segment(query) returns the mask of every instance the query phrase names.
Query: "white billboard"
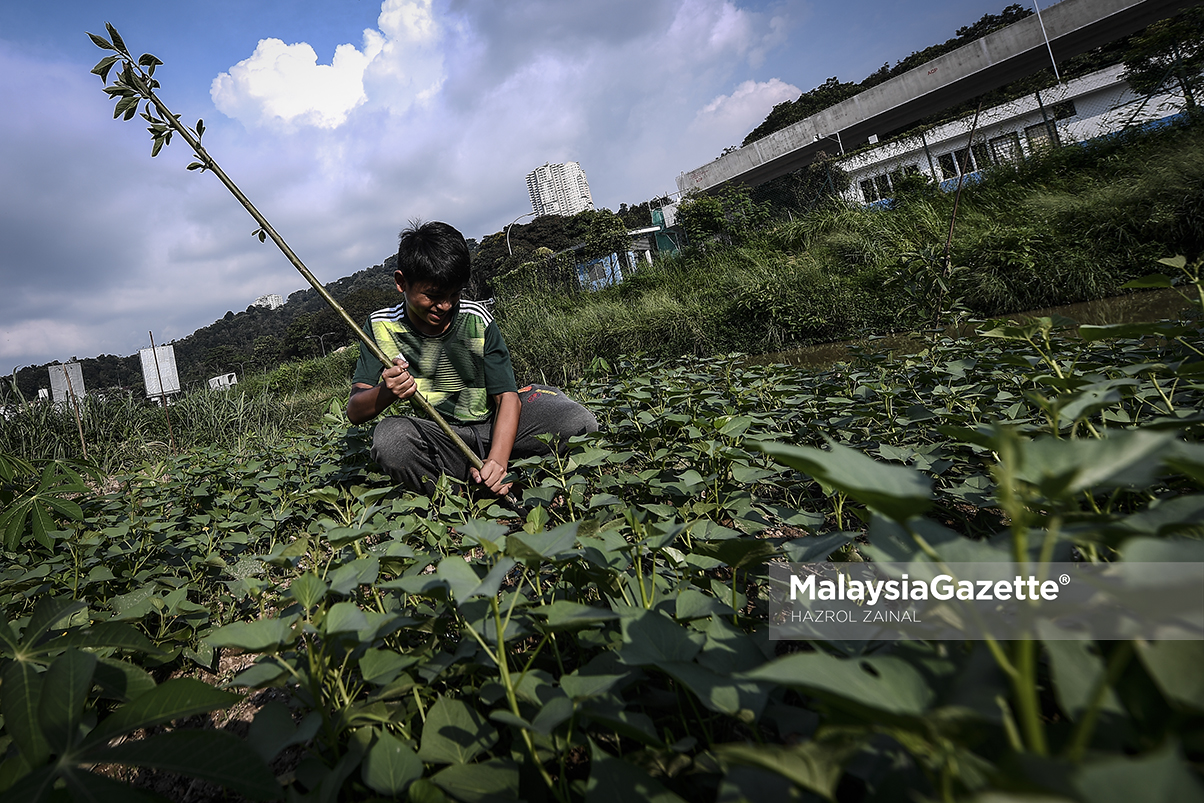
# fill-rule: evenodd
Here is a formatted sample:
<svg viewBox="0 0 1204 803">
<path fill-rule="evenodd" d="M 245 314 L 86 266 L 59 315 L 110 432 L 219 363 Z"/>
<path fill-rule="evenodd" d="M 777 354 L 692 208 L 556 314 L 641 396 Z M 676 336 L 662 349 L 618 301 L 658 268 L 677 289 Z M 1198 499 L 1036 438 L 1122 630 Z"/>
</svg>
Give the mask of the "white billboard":
<svg viewBox="0 0 1204 803">
<path fill-rule="evenodd" d="M 142 348 L 139 353 L 146 392 L 148 397 L 155 397 L 165 394 L 176 393 L 180 391 L 180 386 L 174 353 L 174 347 L 170 345 L 164 345 L 153 348 Z"/>
<path fill-rule="evenodd" d="M 48 366 L 49 376 L 53 397 L 54 404 L 69 404 L 72 400 L 72 393 L 76 399 L 81 398 L 85 395 L 81 364 L 76 362 Z"/>
</svg>

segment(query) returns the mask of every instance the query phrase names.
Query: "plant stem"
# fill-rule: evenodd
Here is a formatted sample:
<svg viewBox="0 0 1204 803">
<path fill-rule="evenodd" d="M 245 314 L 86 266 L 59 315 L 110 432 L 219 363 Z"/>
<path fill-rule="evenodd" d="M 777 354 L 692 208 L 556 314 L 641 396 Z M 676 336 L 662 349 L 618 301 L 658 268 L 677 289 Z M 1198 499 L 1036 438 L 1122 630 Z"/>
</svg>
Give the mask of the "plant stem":
<svg viewBox="0 0 1204 803">
<path fill-rule="evenodd" d="M 1040 710 L 1036 673 L 1037 642 L 1030 638 L 1016 642 L 1014 659 L 1018 672 L 1012 679 L 1013 693 L 1017 703 L 1021 728 L 1029 750 L 1041 756 L 1047 755 L 1047 748 Z"/>
<path fill-rule="evenodd" d="M 1133 652 L 1133 641 L 1125 641 L 1116 647 L 1109 659 L 1105 672 L 1100 673 L 1093 686 L 1089 704 L 1079 720 L 1066 751 L 1066 756 L 1069 761 L 1076 763 L 1080 761 L 1092 737 L 1102 704 L 1108 689 L 1117 683 Z"/>
<path fill-rule="evenodd" d="M 503 623 L 497 597 L 495 596 L 489 600 L 495 623 L 497 646 L 497 655 L 495 659 L 500 673 L 500 678 L 505 689 L 511 712 L 517 717 L 521 718 L 514 685 L 511 679 L 505 647 Z M 520 727 L 520 732 L 531 759 L 552 794 L 562 803 L 566 803 L 554 781 L 540 760 L 529 730 Z"/>
<path fill-rule="evenodd" d="M 1023 752 L 1023 743 L 1013 715 L 1005 697 L 1001 694 L 996 696 L 995 701 L 1001 712 L 1004 728 L 1011 748 L 1016 752 Z"/>
</svg>

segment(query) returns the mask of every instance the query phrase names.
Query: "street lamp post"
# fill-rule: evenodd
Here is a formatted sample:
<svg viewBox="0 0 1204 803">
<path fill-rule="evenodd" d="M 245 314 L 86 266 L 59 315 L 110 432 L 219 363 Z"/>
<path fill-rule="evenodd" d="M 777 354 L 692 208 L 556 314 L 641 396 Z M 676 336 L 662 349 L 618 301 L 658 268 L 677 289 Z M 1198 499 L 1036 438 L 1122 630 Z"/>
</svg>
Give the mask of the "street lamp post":
<svg viewBox="0 0 1204 803">
<path fill-rule="evenodd" d="M 533 211 L 519 216 L 506 226 L 506 242 L 509 255 L 513 254 L 509 238 L 509 228 L 520 220 L 526 217 L 534 216 L 537 213 Z"/>
<path fill-rule="evenodd" d="M 333 336 L 335 333 L 322 333 L 324 334 L 316 335 L 306 336 L 306 339 L 319 339 L 323 357 L 327 356 L 326 355 L 326 350 L 324 344 L 324 336 Z"/>
</svg>

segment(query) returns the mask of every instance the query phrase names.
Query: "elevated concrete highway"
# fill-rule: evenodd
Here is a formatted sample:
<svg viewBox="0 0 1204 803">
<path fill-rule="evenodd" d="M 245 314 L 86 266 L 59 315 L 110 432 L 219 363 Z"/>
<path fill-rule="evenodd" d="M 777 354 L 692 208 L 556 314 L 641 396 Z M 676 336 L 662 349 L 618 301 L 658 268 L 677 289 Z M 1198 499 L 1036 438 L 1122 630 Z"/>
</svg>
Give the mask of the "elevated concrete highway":
<svg viewBox="0 0 1204 803">
<path fill-rule="evenodd" d="M 1201 0 L 1064 0 L 1035 14 L 865 91 L 849 99 L 677 177 L 678 191 L 717 189 L 731 182 L 754 186 L 810 164 L 819 152 L 849 151 L 867 142 L 871 135 L 892 131 L 1050 66 L 1050 50 L 1057 63 L 1140 30 L 1154 22 L 1199 4 Z"/>
</svg>

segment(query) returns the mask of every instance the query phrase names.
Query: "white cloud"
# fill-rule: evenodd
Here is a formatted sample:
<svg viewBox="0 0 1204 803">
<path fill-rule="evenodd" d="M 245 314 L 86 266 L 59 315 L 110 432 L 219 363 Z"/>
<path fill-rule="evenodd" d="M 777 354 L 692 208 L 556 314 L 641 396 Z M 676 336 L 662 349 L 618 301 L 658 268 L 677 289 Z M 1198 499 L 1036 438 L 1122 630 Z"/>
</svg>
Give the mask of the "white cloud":
<svg viewBox="0 0 1204 803">
<path fill-rule="evenodd" d="M 385 0 L 378 21 L 380 33 L 365 30 L 365 40 L 380 44 L 379 55 L 371 60 L 364 77 L 370 102 L 384 107 L 396 115 L 404 112 L 412 102 L 427 100 L 443 85 L 443 57 L 439 49 L 441 34 L 432 11 L 431 0 Z"/>
<path fill-rule="evenodd" d="M 797 99 L 801 93 L 800 89 L 777 78 L 773 78 L 766 82 L 744 81 L 729 95 L 720 95 L 711 101 L 699 111 L 691 125 L 692 129 L 705 130 L 717 135 L 721 133 L 738 143 L 750 131 L 762 122 L 776 104 Z"/>
<path fill-rule="evenodd" d="M 442 84 L 442 55 L 438 52 L 439 28 L 432 13 L 431 0 L 384 0 L 378 20 L 379 30 L 364 30 L 362 49 L 346 43 L 338 45 L 330 65 L 319 64 L 314 48 L 306 42 L 287 44 L 276 38 L 260 40 L 253 54 L 213 79 L 210 93 L 215 106 L 223 113 L 250 126 L 292 123 L 332 130 L 343 125 L 353 110 L 365 103 L 399 115 L 415 102 L 428 99 Z"/>
<path fill-rule="evenodd" d="M 688 44 L 693 52 L 686 57 L 694 59 L 699 52 L 718 52 L 731 51 L 743 55 L 757 40 L 753 30 L 751 15 L 730 2 L 717 3 L 712 0 L 685 0 L 679 8 L 668 37 L 675 45 Z"/>
<path fill-rule="evenodd" d="M 371 57 L 347 44 L 338 46 L 331 65 L 318 65 L 316 51 L 307 43 L 287 45 L 278 38 L 261 39 L 253 54 L 213 79 L 211 96 L 216 107 L 226 115 L 252 125 L 276 122 L 308 124 L 323 128 L 334 128 L 342 124 L 352 110 L 364 102 L 363 73 Z"/>
</svg>

